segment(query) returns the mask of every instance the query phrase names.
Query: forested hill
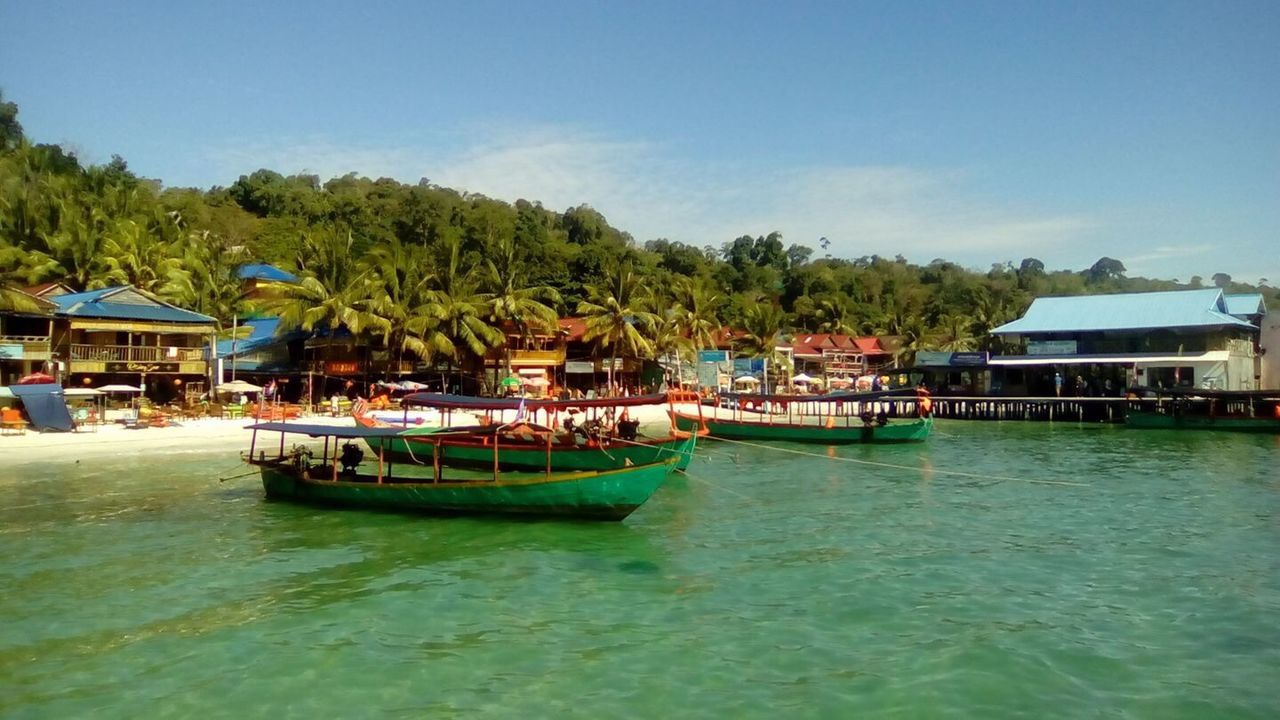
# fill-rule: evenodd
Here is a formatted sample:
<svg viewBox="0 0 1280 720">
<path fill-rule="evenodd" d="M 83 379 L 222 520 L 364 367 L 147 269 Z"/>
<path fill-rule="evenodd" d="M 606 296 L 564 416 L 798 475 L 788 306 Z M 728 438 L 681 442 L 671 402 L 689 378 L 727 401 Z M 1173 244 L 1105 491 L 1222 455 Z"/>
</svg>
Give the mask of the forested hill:
<svg viewBox="0 0 1280 720">
<path fill-rule="evenodd" d="M 741 326 L 750 307 L 784 329 L 898 335 L 914 347 L 966 349 L 980 345 L 988 329 L 1018 316 L 1036 295 L 1172 289 L 1216 284 L 1239 292 L 1256 290 L 1222 275 L 1187 283 L 1126 277 L 1123 262 L 1105 257 L 1086 269 L 1049 271 L 1037 258 L 1001 260 L 982 272 L 939 259 L 920 265 L 899 257 L 832 258 L 813 248 L 785 241 L 780 232 L 734 238 L 707 238 L 705 247 L 655 239 L 639 242 L 587 205 L 557 211 L 525 199 L 510 203 L 421 181 L 416 184 L 350 175 L 331 179 L 261 170 L 209 190 L 173 188 L 134 175 L 122 158 L 88 168 L 61 146 L 34 143 L 23 134 L 15 105 L 0 101 L 0 286 L 59 280 L 78 290 L 130 283 L 179 305 L 226 320 L 240 311 L 236 270 L 246 262 L 269 262 L 313 278 L 333 297 L 373 265 L 417 264 L 421 281 L 454 297 L 488 297 L 534 287 L 562 314 L 575 314 L 592 290 L 619 284 L 619 267 L 633 270 L 642 305 L 657 310 L 675 305 L 675 292 L 696 290 L 707 305 L 705 320 Z M 1269 305 L 1277 302 L 1277 290 L 1264 286 Z"/>
</svg>

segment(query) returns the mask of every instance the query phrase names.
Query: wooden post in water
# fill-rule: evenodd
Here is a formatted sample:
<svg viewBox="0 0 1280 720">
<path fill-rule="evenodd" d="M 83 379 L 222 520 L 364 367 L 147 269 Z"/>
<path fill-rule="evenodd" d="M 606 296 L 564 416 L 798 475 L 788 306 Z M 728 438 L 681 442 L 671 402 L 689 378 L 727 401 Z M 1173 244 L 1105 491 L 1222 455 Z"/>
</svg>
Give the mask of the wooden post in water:
<svg viewBox="0 0 1280 720">
<path fill-rule="evenodd" d="M 384 443 L 380 440 L 378 446 L 379 451 L 378 454 L 378 466 L 377 483 L 382 485 L 383 481 L 384 457 Z"/>
<path fill-rule="evenodd" d="M 440 460 L 441 448 L 440 441 L 436 440 L 433 444 L 433 480 L 437 485 L 441 480 L 441 458 Z"/>
</svg>

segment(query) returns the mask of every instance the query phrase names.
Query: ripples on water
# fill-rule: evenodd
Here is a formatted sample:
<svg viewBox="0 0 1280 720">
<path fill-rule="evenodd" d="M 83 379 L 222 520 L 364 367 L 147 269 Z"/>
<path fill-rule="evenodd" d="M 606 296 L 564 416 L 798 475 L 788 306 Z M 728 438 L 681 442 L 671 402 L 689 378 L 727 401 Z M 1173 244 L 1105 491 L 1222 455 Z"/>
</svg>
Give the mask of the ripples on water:
<svg viewBox="0 0 1280 720">
<path fill-rule="evenodd" d="M 1140 432 L 1108 427 L 939 423 L 939 435 L 923 446 L 807 450 L 924 469 L 894 470 L 711 443 L 687 477 L 676 477 L 624 524 L 447 519 L 319 510 L 263 501 L 256 478 L 217 482 L 234 460 L 221 453 L 58 465 L 8 464 L 0 480 L 0 714 L 8 717 L 510 715 L 636 716 L 1147 717 L 1276 717 L 1280 667 L 1277 438 Z M 1069 481 L 1082 486 L 1035 484 L 1026 480 Z"/>
</svg>

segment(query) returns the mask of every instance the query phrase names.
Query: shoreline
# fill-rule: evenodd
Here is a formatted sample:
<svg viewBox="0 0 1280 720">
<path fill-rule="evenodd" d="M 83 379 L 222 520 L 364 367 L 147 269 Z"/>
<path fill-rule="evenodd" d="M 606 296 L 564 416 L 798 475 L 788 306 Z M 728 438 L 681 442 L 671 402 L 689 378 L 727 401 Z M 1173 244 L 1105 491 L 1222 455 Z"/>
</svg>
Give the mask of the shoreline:
<svg viewBox="0 0 1280 720">
<path fill-rule="evenodd" d="M 167 427 L 127 429 L 122 425 L 109 423 L 72 432 L 40 432 L 29 429 L 23 435 L 7 435 L 0 437 L 0 469 L 29 465 L 33 463 L 71 463 L 98 458 L 135 454 L 141 459 L 151 456 L 190 452 L 225 451 L 237 455 L 248 450 L 252 433 L 246 429 L 257 421 L 250 419 L 217 419 L 204 418 L 179 422 Z M 669 422 L 666 412 L 667 405 L 647 407 L 629 408 L 632 417 L 641 421 L 642 430 L 652 433 L 665 428 Z M 353 423 L 351 416 L 308 416 L 295 421 L 301 424 L 328 425 L 349 428 Z M 453 412 L 451 418 L 453 427 L 478 424 L 478 417 L 469 412 Z M 298 435 L 285 439 L 289 445 L 322 441 Z M 514 411 L 501 412 L 503 423 L 514 420 Z M 278 442 L 278 434 L 266 433 L 273 441 Z M 264 445 L 260 435 L 259 444 L 270 448 L 270 441 Z M 436 420 L 425 425 L 437 426 L 440 421 Z M 383 417 L 393 413 L 378 411 Z"/>
</svg>

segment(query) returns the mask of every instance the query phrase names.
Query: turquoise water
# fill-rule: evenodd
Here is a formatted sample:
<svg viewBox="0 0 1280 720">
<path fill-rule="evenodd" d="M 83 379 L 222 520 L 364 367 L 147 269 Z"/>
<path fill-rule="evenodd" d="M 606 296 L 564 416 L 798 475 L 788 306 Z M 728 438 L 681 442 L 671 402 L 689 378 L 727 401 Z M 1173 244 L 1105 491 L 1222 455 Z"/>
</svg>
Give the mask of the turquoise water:
<svg viewBox="0 0 1280 720">
<path fill-rule="evenodd" d="M 1128 431 L 1122 428 L 951 422 L 924 446 L 797 449 L 927 469 L 893 470 L 709 442 L 687 478 L 677 477 L 623 524 L 446 519 L 321 510 L 263 501 L 256 478 L 216 479 L 242 470 L 228 454 L 188 454 L 40 466 L 0 460 L 0 715 L 11 717 L 471 716 L 675 717 L 1275 717 L 1280 709 L 1280 438 Z M 979 478 L 941 475 L 942 469 L 972 472 Z"/>
</svg>

